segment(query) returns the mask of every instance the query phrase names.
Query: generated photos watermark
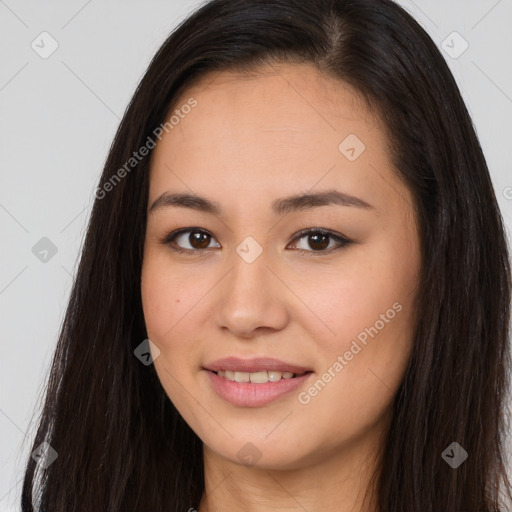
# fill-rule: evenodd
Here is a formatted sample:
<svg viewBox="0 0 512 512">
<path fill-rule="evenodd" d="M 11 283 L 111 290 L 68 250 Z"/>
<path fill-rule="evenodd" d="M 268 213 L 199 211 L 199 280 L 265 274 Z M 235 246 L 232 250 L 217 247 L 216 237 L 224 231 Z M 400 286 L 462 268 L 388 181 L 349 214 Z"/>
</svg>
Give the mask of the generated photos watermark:
<svg viewBox="0 0 512 512">
<path fill-rule="evenodd" d="M 345 351 L 342 355 L 338 355 L 336 360 L 320 377 L 320 378 L 305 391 L 300 392 L 297 397 L 299 402 L 303 405 L 309 404 L 313 397 L 317 396 L 349 363 L 355 356 L 361 352 L 364 347 L 368 345 L 369 337 L 373 339 L 403 308 L 399 302 L 395 302 L 385 313 L 381 314 L 379 319 L 371 326 L 366 328 L 357 335 L 352 341 L 349 349 Z"/>
<path fill-rule="evenodd" d="M 131 157 L 105 182 L 95 190 L 95 198 L 102 199 L 129 173 L 145 158 L 156 145 L 155 139 L 148 135 L 145 143 L 138 150 L 133 152 Z M 175 110 L 166 123 L 161 123 L 158 127 L 153 130 L 152 135 L 161 141 L 164 133 L 168 133 L 178 125 L 185 116 L 191 112 L 192 108 L 198 105 L 197 100 L 192 97 L 179 108 Z"/>
</svg>

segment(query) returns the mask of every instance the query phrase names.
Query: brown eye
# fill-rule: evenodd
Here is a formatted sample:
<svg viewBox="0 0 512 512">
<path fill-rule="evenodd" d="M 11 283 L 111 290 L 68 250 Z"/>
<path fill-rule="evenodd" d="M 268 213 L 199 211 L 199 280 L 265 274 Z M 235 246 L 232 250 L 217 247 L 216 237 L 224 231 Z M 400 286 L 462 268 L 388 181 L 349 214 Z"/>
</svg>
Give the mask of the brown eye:
<svg viewBox="0 0 512 512">
<path fill-rule="evenodd" d="M 220 243 L 215 246 L 210 246 L 213 239 L 212 235 L 201 229 L 195 228 L 189 228 L 176 231 L 170 234 L 162 240 L 163 244 L 171 245 L 174 250 L 186 252 L 198 252 L 205 249 L 216 247 L 220 247 Z"/>
<path fill-rule="evenodd" d="M 308 242 L 310 247 L 315 250 L 322 250 L 328 247 L 329 243 L 329 235 L 321 234 L 312 234 L 308 235 Z"/>
<path fill-rule="evenodd" d="M 211 244 L 215 239 L 211 234 L 200 228 L 184 228 L 173 232 L 166 236 L 161 242 L 165 245 L 169 245 L 174 251 L 191 254 L 204 252 L 206 249 L 221 248 L 220 243 L 212 246 Z M 328 230 L 321 228 L 311 228 L 302 231 L 297 234 L 292 245 L 297 245 L 297 241 L 306 240 L 306 247 L 296 247 L 295 249 L 302 253 L 330 253 L 335 250 L 342 248 L 352 243 L 352 240 Z M 333 241 L 334 245 L 330 246 Z"/>
<path fill-rule="evenodd" d="M 298 245 L 296 241 L 306 240 L 302 247 L 295 248 L 301 252 L 307 252 L 312 253 L 316 252 L 323 253 L 329 253 L 334 250 L 344 247 L 352 243 L 352 240 L 328 230 L 321 228 L 309 228 L 298 233 L 294 240 L 294 245 Z M 335 241 L 334 245 L 330 245 L 332 241 Z"/>
<path fill-rule="evenodd" d="M 210 242 L 211 236 L 203 232 L 195 231 L 190 233 L 188 237 L 188 241 L 193 248 L 203 249 L 208 247 Z"/>
</svg>

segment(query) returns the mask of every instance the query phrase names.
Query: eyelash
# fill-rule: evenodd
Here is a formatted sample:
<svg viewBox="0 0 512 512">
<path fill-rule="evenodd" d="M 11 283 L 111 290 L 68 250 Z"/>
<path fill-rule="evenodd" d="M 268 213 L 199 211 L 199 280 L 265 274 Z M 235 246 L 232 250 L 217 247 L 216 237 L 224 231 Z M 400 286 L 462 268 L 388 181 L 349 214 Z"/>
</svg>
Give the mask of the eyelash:
<svg viewBox="0 0 512 512">
<path fill-rule="evenodd" d="M 313 234 L 327 235 L 331 239 L 337 241 L 340 245 L 336 247 L 324 250 L 313 251 L 315 250 L 294 249 L 295 250 L 302 254 L 306 254 L 309 256 L 319 254 L 329 254 L 339 249 L 341 249 L 353 243 L 353 240 L 329 230 L 322 228 L 308 228 L 300 231 L 296 234 L 292 242 L 298 241 L 308 235 Z M 179 236 L 186 233 L 199 232 L 208 235 L 214 239 L 213 235 L 204 229 L 192 227 L 193 228 L 183 228 L 172 232 L 165 236 L 161 241 L 162 244 L 170 246 L 173 251 L 184 254 L 191 255 L 203 252 L 212 248 L 198 249 L 186 249 L 173 245 L 174 240 Z"/>
</svg>

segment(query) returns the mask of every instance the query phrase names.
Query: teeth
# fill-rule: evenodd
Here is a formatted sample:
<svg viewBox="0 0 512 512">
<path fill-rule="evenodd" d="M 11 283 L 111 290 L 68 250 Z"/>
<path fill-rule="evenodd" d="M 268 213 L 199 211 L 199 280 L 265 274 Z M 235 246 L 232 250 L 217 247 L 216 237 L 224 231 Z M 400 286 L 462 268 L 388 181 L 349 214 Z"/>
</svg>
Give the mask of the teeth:
<svg viewBox="0 0 512 512">
<path fill-rule="evenodd" d="M 266 371 L 259 371 L 261 372 L 256 372 L 248 374 L 251 383 L 265 383 L 269 381 L 268 375 Z"/>
<path fill-rule="evenodd" d="M 274 382 L 284 379 L 290 379 L 297 375 L 291 372 L 267 371 L 262 371 L 250 373 L 248 372 L 244 372 L 222 371 L 215 372 L 220 376 L 232 381 L 241 382 L 261 383 Z"/>
<path fill-rule="evenodd" d="M 249 382 L 250 380 L 250 374 L 246 372 L 233 372 L 235 373 L 234 377 L 236 382 Z"/>
</svg>

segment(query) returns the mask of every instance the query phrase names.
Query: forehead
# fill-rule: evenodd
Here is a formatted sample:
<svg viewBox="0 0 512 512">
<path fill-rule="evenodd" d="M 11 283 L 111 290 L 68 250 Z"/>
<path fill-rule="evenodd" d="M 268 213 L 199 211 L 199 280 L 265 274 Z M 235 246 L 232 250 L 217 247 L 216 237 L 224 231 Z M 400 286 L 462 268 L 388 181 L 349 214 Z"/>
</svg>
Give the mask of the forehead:
<svg viewBox="0 0 512 512">
<path fill-rule="evenodd" d="M 306 64 L 281 64 L 260 67 L 248 74 L 224 71 L 209 73 L 184 91 L 174 104 L 168 117 L 177 111 L 180 120 L 163 137 L 153 152 L 151 166 L 150 196 L 154 197 L 169 188 L 199 192 L 208 190 L 228 200 L 225 191 L 235 189 L 242 193 L 259 192 L 281 197 L 283 189 L 296 192 L 309 190 L 318 183 L 328 188 L 342 185 L 354 194 L 364 186 L 369 194 L 377 185 L 374 169 L 380 169 L 380 175 L 391 173 L 385 130 L 376 115 L 371 111 L 358 93 L 345 83 L 322 74 L 313 66 Z M 344 152 L 347 139 L 358 152 L 365 148 L 355 160 L 350 160 Z M 193 98 L 197 103 L 193 109 L 180 109 Z"/>
<path fill-rule="evenodd" d="M 181 123 L 175 128 L 191 141 L 208 135 L 209 140 L 220 138 L 228 132 L 239 140 L 248 142 L 247 137 L 255 143 L 262 140 L 268 145 L 275 141 L 276 146 L 286 141 L 302 146 L 308 140 L 312 144 L 322 141 L 328 143 L 332 140 L 336 141 L 341 132 L 347 128 L 362 132 L 378 123 L 378 119 L 365 103 L 361 95 L 346 83 L 323 74 L 310 64 L 283 64 L 261 66 L 245 73 L 229 71 L 215 71 L 204 76 L 180 95 L 169 115 L 193 96 L 198 102 L 198 106 L 190 115 L 195 122 Z"/>
</svg>

